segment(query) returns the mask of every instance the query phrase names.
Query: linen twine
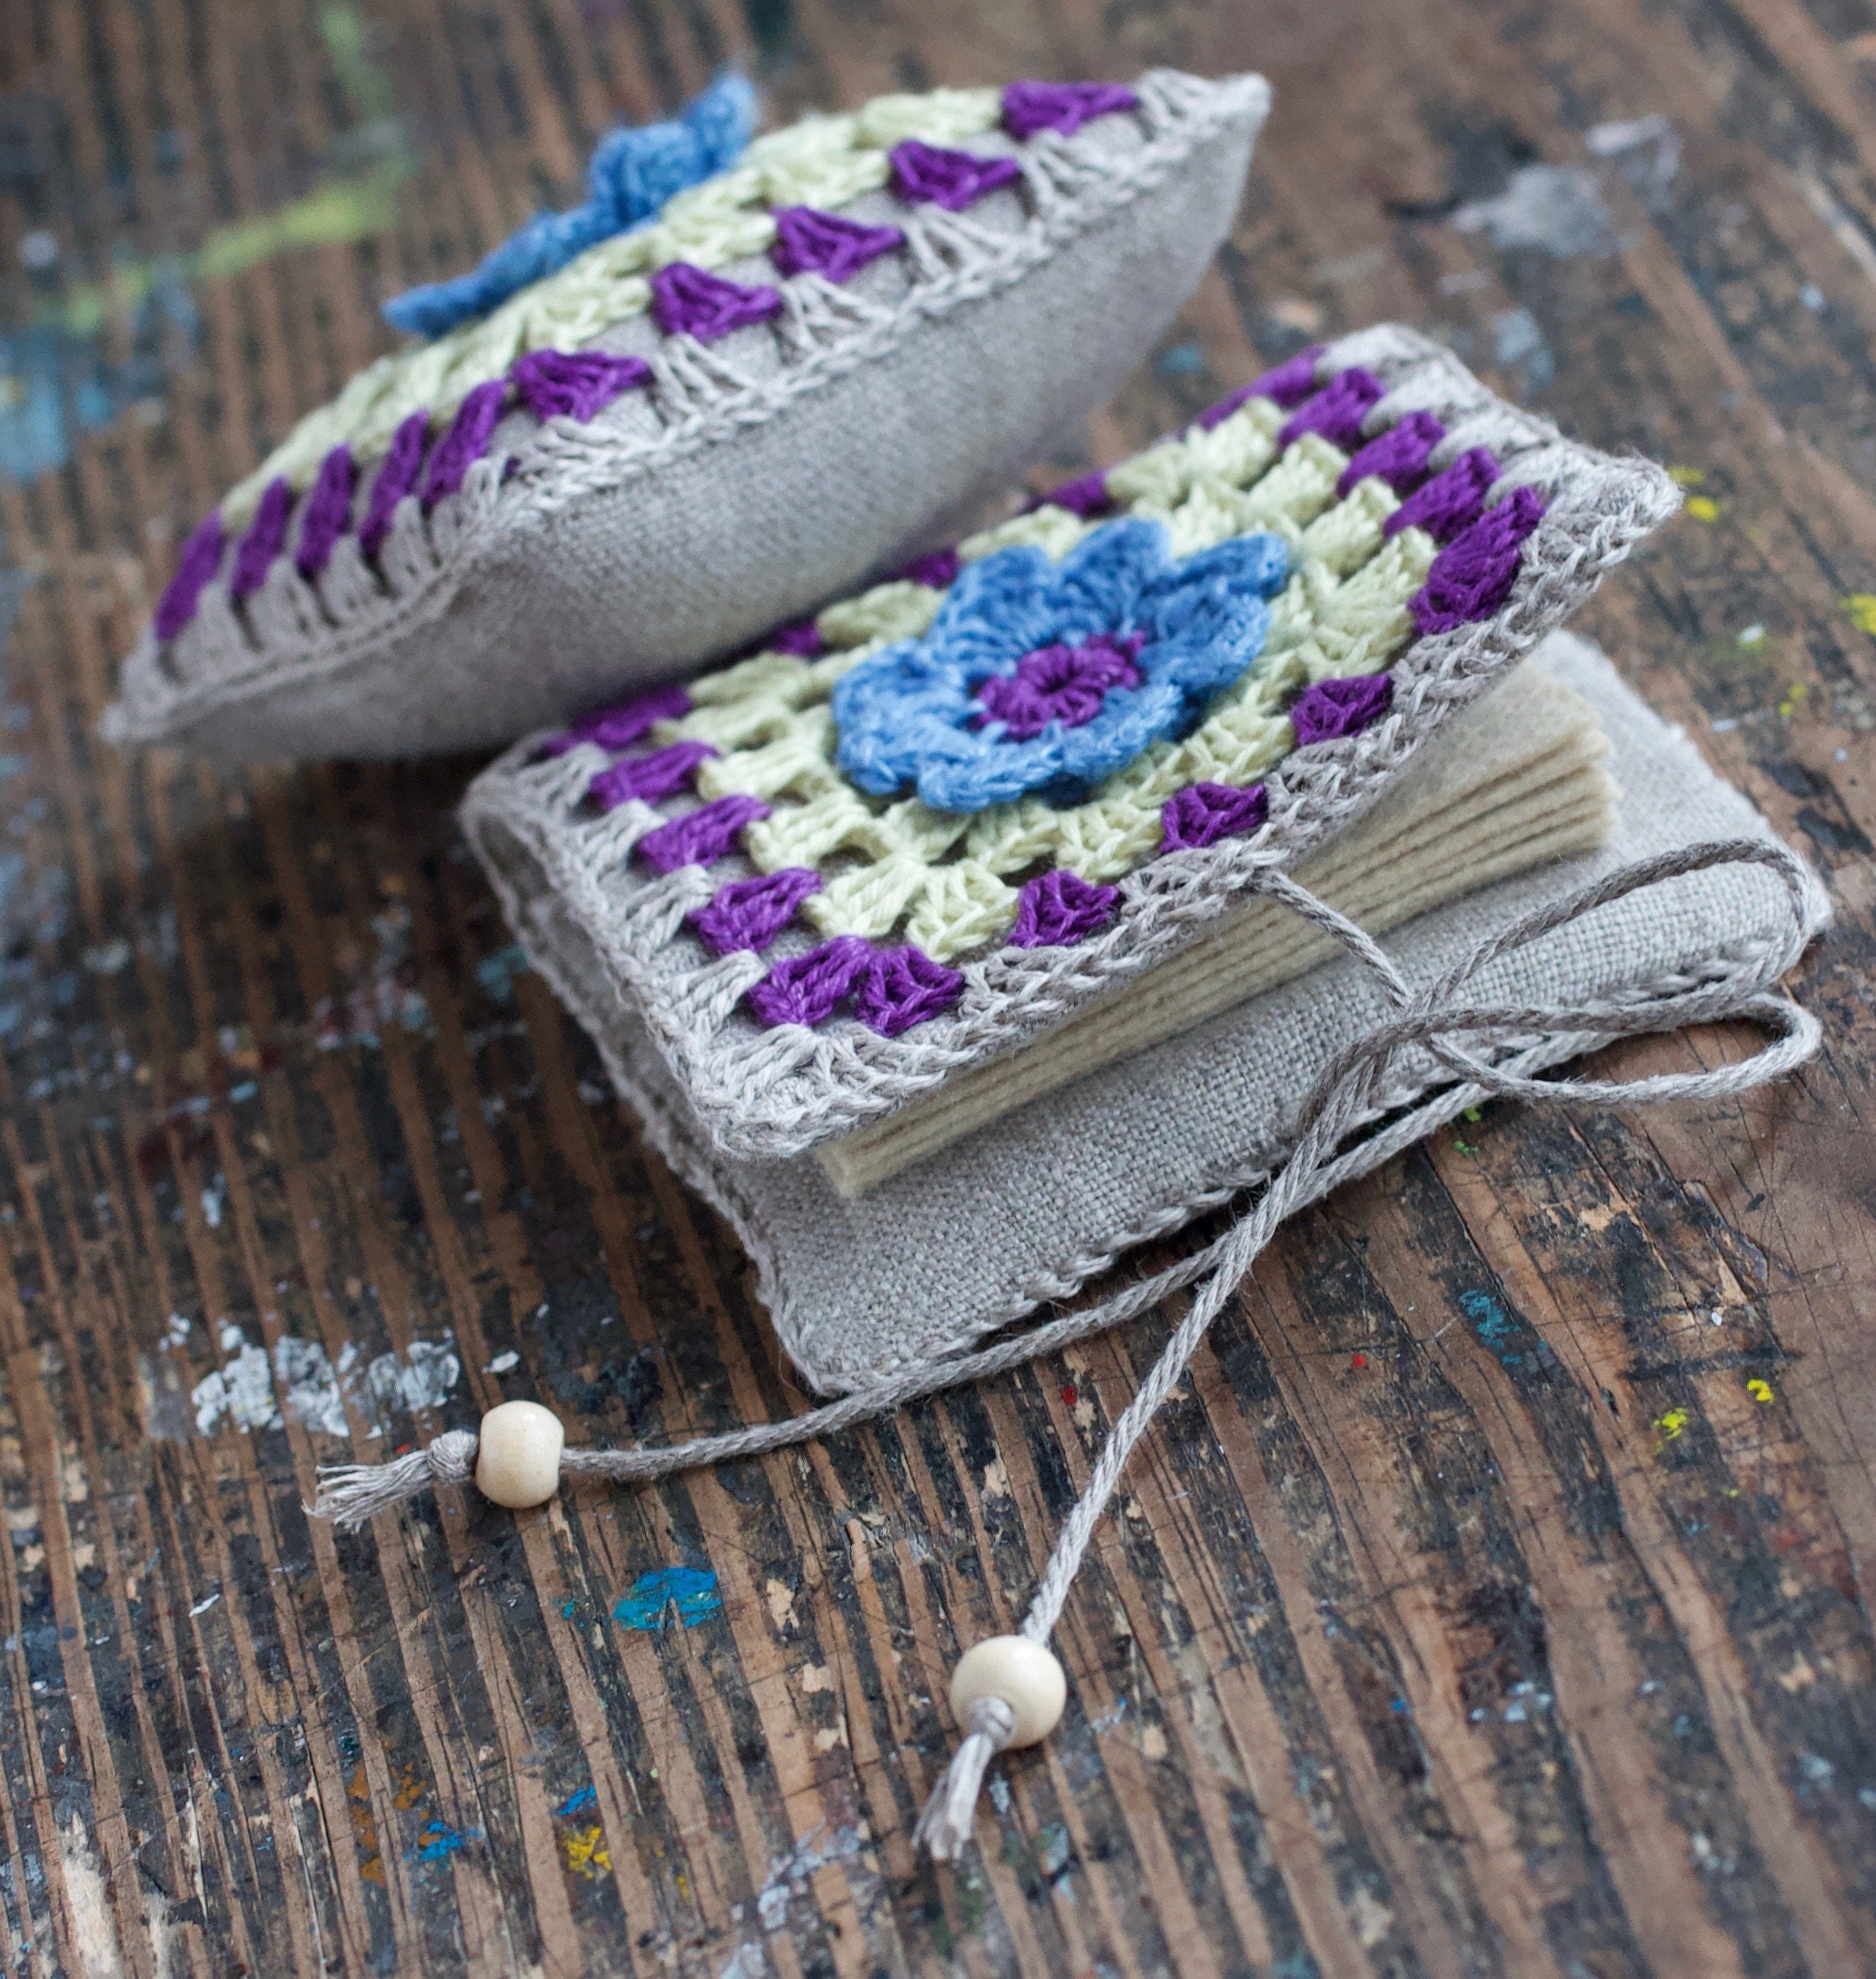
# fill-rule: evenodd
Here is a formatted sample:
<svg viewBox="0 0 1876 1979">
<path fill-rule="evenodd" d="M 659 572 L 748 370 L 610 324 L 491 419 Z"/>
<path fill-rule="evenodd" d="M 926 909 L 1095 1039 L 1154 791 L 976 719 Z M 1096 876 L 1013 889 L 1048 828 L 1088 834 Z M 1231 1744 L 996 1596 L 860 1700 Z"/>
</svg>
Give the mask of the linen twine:
<svg viewBox="0 0 1876 1979">
<path fill-rule="evenodd" d="M 1383 989 L 1395 1013 L 1352 1042 L 1320 1071 L 1300 1108 L 1298 1139 L 1254 1205 L 1207 1246 L 1104 1300 L 975 1352 L 947 1358 L 789 1418 L 667 1446 L 565 1450 L 561 1472 L 628 1484 L 763 1454 L 879 1417 L 925 1396 L 1006 1370 L 1136 1317 L 1200 1278 L 1202 1287 L 1105 1443 L 1035 1589 L 1018 1633 L 1045 1646 L 1126 1463 L 1226 1303 L 1287 1217 L 1330 1192 L 1365 1149 L 1339 1145 L 1360 1123 L 1401 1054 L 1418 1049 L 1452 1071 L 1474 1094 L 1558 1105 L 1628 1105 L 1733 1098 L 1792 1070 L 1815 1054 L 1822 1036 L 1817 1019 L 1772 987 L 1798 960 L 1806 940 L 1808 873 L 1782 844 L 1732 838 L 1688 845 L 1619 869 L 1530 912 L 1483 940 L 1442 975 L 1414 992 L 1370 935 L 1281 871 L 1264 868 L 1249 883 L 1336 938 Z M 1463 988 L 1486 966 L 1603 905 L 1679 876 L 1733 863 L 1764 866 L 1784 884 L 1792 911 L 1791 926 L 1740 968 L 1703 984 L 1638 1004 L 1595 1000 L 1567 1008 L 1460 1002 Z M 1732 1018 L 1755 1020 L 1777 1035 L 1750 1059 L 1696 1073 L 1659 1074 L 1631 1080 L 1539 1079 L 1494 1068 L 1457 1040 L 1574 1031 L 1600 1042 Z M 348 1529 L 428 1487 L 471 1481 L 478 1438 L 472 1430 L 452 1430 L 392 1464 L 322 1467 L 313 1515 Z M 988 1763 L 1009 1744 L 1016 1720 L 1008 1704 L 992 1696 L 972 1704 L 963 1742 L 923 1813 L 914 1835 L 938 1860 L 956 1859 L 971 1835 L 977 1797 Z"/>
</svg>

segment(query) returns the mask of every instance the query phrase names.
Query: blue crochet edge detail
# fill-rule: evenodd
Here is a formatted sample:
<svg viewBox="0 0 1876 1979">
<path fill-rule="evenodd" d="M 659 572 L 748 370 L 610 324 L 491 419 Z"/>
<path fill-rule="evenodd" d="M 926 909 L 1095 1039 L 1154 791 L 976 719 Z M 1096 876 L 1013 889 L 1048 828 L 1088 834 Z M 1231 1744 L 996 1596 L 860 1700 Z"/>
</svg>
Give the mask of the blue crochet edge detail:
<svg viewBox="0 0 1876 1979">
<path fill-rule="evenodd" d="M 428 341 L 492 311 L 511 295 L 557 271 L 588 248 L 655 217 L 672 195 L 734 164 L 753 135 L 757 115 L 756 93 L 745 76 L 725 71 L 675 119 L 614 130 L 599 142 L 589 167 L 590 197 L 585 204 L 563 213 L 539 213 L 465 274 L 413 288 L 384 303 L 382 313 L 395 329 Z"/>
</svg>

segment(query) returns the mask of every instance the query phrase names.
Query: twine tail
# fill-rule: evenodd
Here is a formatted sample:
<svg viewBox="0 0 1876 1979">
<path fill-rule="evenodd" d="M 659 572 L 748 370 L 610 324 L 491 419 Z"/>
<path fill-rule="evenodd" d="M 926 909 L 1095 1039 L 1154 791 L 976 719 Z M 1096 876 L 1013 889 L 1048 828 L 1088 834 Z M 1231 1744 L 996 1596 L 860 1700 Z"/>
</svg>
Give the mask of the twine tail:
<svg viewBox="0 0 1876 1979">
<path fill-rule="evenodd" d="M 365 1523 L 379 1511 L 442 1484 L 464 1484 L 471 1479 L 479 1439 L 474 1430 L 449 1430 L 425 1447 L 386 1464 L 352 1464 L 321 1467 L 317 1473 L 319 1489 L 313 1504 L 306 1508 L 311 1517 L 332 1521 L 340 1530 L 351 1529 Z"/>
<path fill-rule="evenodd" d="M 983 1697 L 972 1704 L 968 1718 L 969 1731 L 926 1805 L 913 1835 L 914 1847 L 924 1846 L 937 1861 L 947 1862 L 957 1860 L 973 1835 L 977 1803 L 986 1771 L 991 1760 L 1008 1745 L 1016 1723 L 1009 1706 L 996 1697 Z"/>
</svg>

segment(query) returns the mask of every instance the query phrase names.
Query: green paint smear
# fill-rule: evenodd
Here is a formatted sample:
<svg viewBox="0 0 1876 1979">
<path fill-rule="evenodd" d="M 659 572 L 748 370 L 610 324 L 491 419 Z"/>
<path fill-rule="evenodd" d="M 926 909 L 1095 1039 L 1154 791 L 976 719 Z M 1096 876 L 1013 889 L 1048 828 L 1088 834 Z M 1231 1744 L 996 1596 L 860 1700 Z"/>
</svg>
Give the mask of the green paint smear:
<svg viewBox="0 0 1876 1979">
<path fill-rule="evenodd" d="M 396 111 L 394 90 L 390 75 L 371 58 L 366 28 L 356 9 L 335 0 L 319 12 L 318 30 L 349 107 L 364 123 L 393 120 Z"/>
<path fill-rule="evenodd" d="M 288 252 L 311 246 L 352 243 L 390 232 L 396 223 L 396 191 L 415 171 L 415 159 L 402 152 L 361 173 L 329 177 L 300 198 L 276 210 L 214 229 L 193 255 L 124 259 L 104 282 L 80 284 L 38 313 L 38 319 L 83 338 L 95 335 L 114 314 L 130 316 L 165 276 L 188 283 L 233 275 Z"/>
<path fill-rule="evenodd" d="M 333 155 L 373 161 L 326 173 L 305 194 L 272 212 L 233 222 L 213 230 L 192 254 L 123 258 L 104 281 L 77 285 L 37 312 L 35 320 L 81 337 L 94 336 L 114 315 L 132 315 L 162 280 L 198 281 L 225 278 L 297 249 L 356 242 L 389 232 L 396 223 L 396 194 L 418 164 L 398 120 L 393 79 L 372 58 L 366 25 L 354 6 L 334 0 L 319 11 L 318 29 L 340 91 L 357 123 L 335 140 Z"/>
</svg>

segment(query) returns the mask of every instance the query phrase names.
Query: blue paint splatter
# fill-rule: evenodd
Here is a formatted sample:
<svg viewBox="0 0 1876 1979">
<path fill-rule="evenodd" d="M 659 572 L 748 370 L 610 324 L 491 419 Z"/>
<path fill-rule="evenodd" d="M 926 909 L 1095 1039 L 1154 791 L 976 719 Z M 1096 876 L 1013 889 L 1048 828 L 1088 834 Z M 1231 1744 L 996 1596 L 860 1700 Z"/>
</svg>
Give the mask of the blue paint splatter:
<svg viewBox="0 0 1876 1979">
<path fill-rule="evenodd" d="M 99 333 L 103 324 L 62 320 L 56 313 L 0 338 L 0 479 L 26 480 L 66 463 L 74 434 L 104 425 L 132 403 L 158 402 L 169 372 L 192 353 L 199 327 L 194 305 L 175 272 L 166 266 L 158 270 L 127 320 L 131 355 L 123 363 L 114 362 Z"/>
<path fill-rule="evenodd" d="M 1191 375 L 1205 371 L 1206 365 L 1203 353 L 1197 343 L 1185 342 L 1167 348 L 1158 355 L 1155 362 L 1155 368 L 1161 375 L 1169 376 Z"/>
<path fill-rule="evenodd" d="M 464 1850 L 481 1836 L 480 1830 L 460 1830 L 441 1820 L 432 1820 L 420 1834 L 415 1846 L 411 1853 L 416 1860 L 426 1862 L 442 1861 Z"/>
<path fill-rule="evenodd" d="M 643 1573 L 615 1606 L 613 1616 L 626 1627 L 650 1632 L 662 1629 L 668 1614 L 674 1609 L 680 1624 L 690 1626 L 720 1611 L 723 1606 L 715 1575 L 707 1569 L 674 1567 Z"/>
<path fill-rule="evenodd" d="M 1514 1324 L 1496 1300 L 1484 1291 L 1469 1290 L 1459 1294 L 1459 1304 L 1472 1324 L 1477 1337 L 1507 1368 L 1522 1365 L 1524 1355 L 1505 1351 L 1515 1334 Z"/>
<path fill-rule="evenodd" d="M 1508 1315 L 1495 1299 L 1482 1290 L 1471 1290 L 1459 1294 L 1459 1303 L 1481 1341 L 1507 1370 L 1528 1365 L 1545 1370 L 1555 1365 L 1555 1353 L 1543 1338 L 1533 1338 L 1527 1348 L 1511 1352 L 1512 1344 L 1524 1336 L 1520 1323 Z"/>
<path fill-rule="evenodd" d="M 516 979 L 529 971 L 531 966 L 524 951 L 519 943 L 511 943 L 505 948 L 487 957 L 476 965 L 475 973 L 480 985 L 492 1001 L 504 1006 L 511 1000 Z"/>
<path fill-rule="evenodd" d="M 596 1790 L 591 1784 L 571 1794 L 553 1810 L 557 1816 L 567 1817 L 596 1805 Z"/>
</svg>

